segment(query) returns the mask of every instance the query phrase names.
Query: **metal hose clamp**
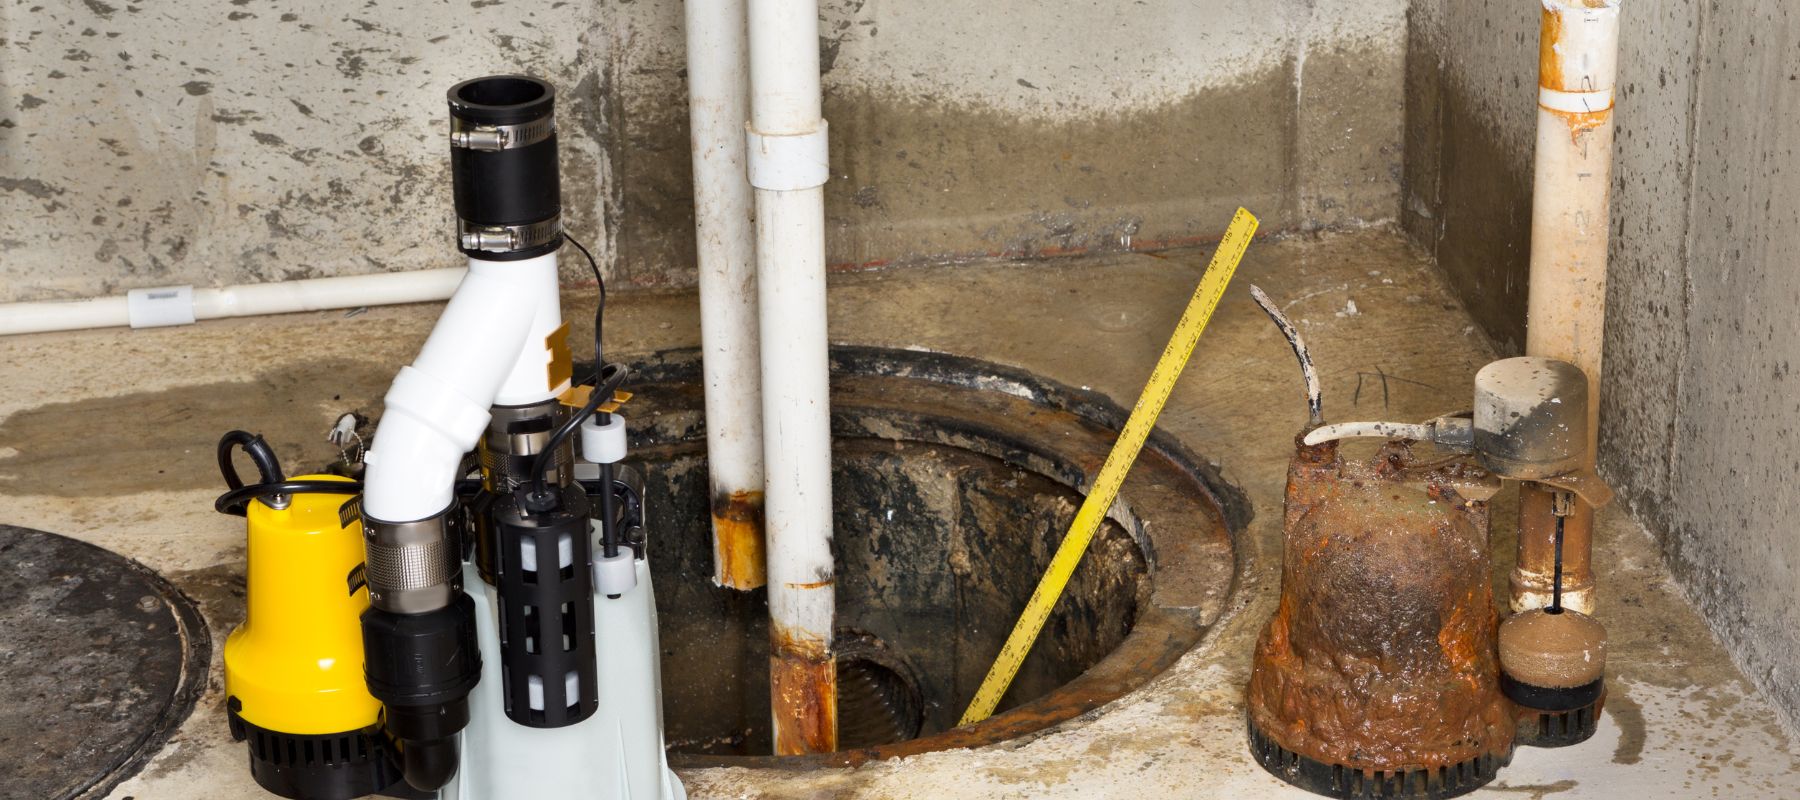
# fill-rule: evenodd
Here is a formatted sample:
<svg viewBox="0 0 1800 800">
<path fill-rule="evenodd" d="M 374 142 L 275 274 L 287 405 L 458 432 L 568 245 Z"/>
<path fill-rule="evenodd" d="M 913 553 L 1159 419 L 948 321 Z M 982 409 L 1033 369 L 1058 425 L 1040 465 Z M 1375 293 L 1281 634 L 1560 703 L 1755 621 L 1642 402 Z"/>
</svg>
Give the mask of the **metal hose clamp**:
<svg viewBox="0 0 1800 800">
<path fill-rule="evenodd" d="M 364 517 L 365 571 L 371 606 L 391 613 L 416 614 L 447 607 L 462 589 L 459 524 L 461 508 L 454 503 L 442 512 L 424 519 L 406 522 L 388 522 Z"/>
<path fill-rule="evenodd" d="M 484 124 L 453 116 L 451 120 L 450 137 L 451 146 L 484 151 L 495 151 L 527 147 L 550 138 L 555 132 L 554 117 L 547 117 L 514 124 Z"/>
</svg>

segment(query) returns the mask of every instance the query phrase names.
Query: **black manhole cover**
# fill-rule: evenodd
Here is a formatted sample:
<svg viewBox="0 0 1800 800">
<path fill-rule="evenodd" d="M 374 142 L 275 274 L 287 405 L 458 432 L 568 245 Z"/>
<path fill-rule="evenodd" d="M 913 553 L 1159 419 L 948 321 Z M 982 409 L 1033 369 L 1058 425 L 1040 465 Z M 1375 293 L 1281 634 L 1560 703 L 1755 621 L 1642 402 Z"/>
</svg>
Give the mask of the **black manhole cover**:
<svg viewBox="0 0 1800 800">
<path fill-rule="evenodd" d="M 35 798 L 97 798 L 138 770 L 188 716 L 204 686 L 211 639 L 194 605 L 163 579 L 140 564 L 87 543 L 35 530 L 0 524 L 0 754 L 0 792 Z"/>
</svg>

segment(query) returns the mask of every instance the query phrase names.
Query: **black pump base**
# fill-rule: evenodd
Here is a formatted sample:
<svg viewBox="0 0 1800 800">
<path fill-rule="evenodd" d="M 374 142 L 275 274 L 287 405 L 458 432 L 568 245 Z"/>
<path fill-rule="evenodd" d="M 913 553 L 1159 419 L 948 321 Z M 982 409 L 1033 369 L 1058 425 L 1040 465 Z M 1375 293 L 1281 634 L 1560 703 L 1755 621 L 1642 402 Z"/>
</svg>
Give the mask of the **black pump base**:
<svg viewBox="0 0 1800 800">
<path fill-rule="evenodd" d="M 1500 768 L 1510 761 L 1510 753 L 1500 756 L 1490 754 L 1435 770 L 1366 771 L 1316 761 L 1286 749 L 1257 729 L 1255 723 L 1246 721 L 1251 753 L 1260 766 L 1281 780 L 1312 793 L 1343 800 L 1442 800 L 1467 794 L 1492 781 Z"/>
<path fill-rule="evenodd" d="M 1518 707 L 1518 727 L 1514 742 L 1518 745 L 1545 748 L 1565 747 L 1582 743 L 1595 734 L 1605 697 L 1604 678 L 1574 689 L 1547 689 L 1516 682 L 1503 673 L 1500 678 L 1501 689 Z"/>
<path fill-rule="evenodd" d="M 239 717 L 234 697 L 228 706 L 228 724 L 234 738 L 248 743 L 251 772 L 257 783 L 271 793 L 293 800 L 346 800 L 406 788 L 401 779 L 401 771 L 378 725 L 336 734 L 312 735 L 289 734 L 261 728 Z"/>
</svg>

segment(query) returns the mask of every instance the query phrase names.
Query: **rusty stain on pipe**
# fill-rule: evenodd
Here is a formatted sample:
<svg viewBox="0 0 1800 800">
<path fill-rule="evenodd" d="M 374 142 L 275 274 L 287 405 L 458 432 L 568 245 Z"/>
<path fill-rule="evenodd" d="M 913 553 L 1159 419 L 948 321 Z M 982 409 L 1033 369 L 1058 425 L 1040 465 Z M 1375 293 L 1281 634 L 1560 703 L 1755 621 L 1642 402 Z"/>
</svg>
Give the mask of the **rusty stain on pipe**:
<svg viewBox="0 0 1800 800">
<path fill-rule="evenodd" d="M 775 624 L 771 628 L 770 682 L 775 755 L 800 755 L 831 752 L 837 749 L 837 724 L 836 663 L 826 643 Z"/>
<path fill-rule="evenodd" d="M 755 589 L 766 584 L 766 557 L 763 518 L 763 492 L 739 490 L 713 497 L 711 510 L 714 536 L 714 580 L 718 585 L 739 590 Z"/>
<path fill-rule="evenodd" d="M 1555 554 L 1554 541 L 1556 519 L 1551 509 L 1555 488 L 1534 482 L 1523 482 L 1520 487 L 1517 563 L 1509 579 L 1512 609 L 1524 610 L 1549 606 L 1554 589 Z M 1594 606 L 1595 579 L 1591 565 L 1591 549 L 1594 509 L 1586 503 L 1578 501 L 1564 523 L 1562 602 L 1565 607 L 1587 614 Z"/>
<path fill-rule="evenodd" d="M 1539 107 L 1532 224 L 1531 266 L 1526 354 L 1560 359 L 1578 366 L 1589 377 L 1587 467 L 1592 470 L 1596 457 L 1607 271 L 1614 98 L 1618 44 L 1618 0 L 1543 0 L 1540 46 Z M 1519 549 L 1511 581 L 1511 606 L 1516 612 L 1548 605 L 1551 592 L 1553 516 L 1548 513 L 1548 491 L 1528 488 L 1521 492 Z M 1594 580 L 1590 564 L 1593 507 L 1580 499 L 1565 524 L 1564 569 L 1565 605 L 1590 614 L 1595 607 Z"/>
</svg>

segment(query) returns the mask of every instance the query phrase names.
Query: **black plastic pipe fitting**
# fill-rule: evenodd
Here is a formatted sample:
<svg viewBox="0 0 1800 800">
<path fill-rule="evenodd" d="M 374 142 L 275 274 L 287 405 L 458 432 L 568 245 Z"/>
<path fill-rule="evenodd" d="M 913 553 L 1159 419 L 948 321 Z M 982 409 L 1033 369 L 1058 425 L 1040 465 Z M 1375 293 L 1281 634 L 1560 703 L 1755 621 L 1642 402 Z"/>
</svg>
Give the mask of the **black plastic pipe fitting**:
<svg viewBox="0 0 1800 800">
<path fill-rule="evenodd" d="M 559 162 L 554 117 L 555 90 L 547 82 L 528 76 L 501 74 L 458 83 L 447 92 L 450 115 L 451 167 L 459 249 L 472 258 L 495 261 L 523 260 L 553 252 L 562 244 Z"/>
</svg>

